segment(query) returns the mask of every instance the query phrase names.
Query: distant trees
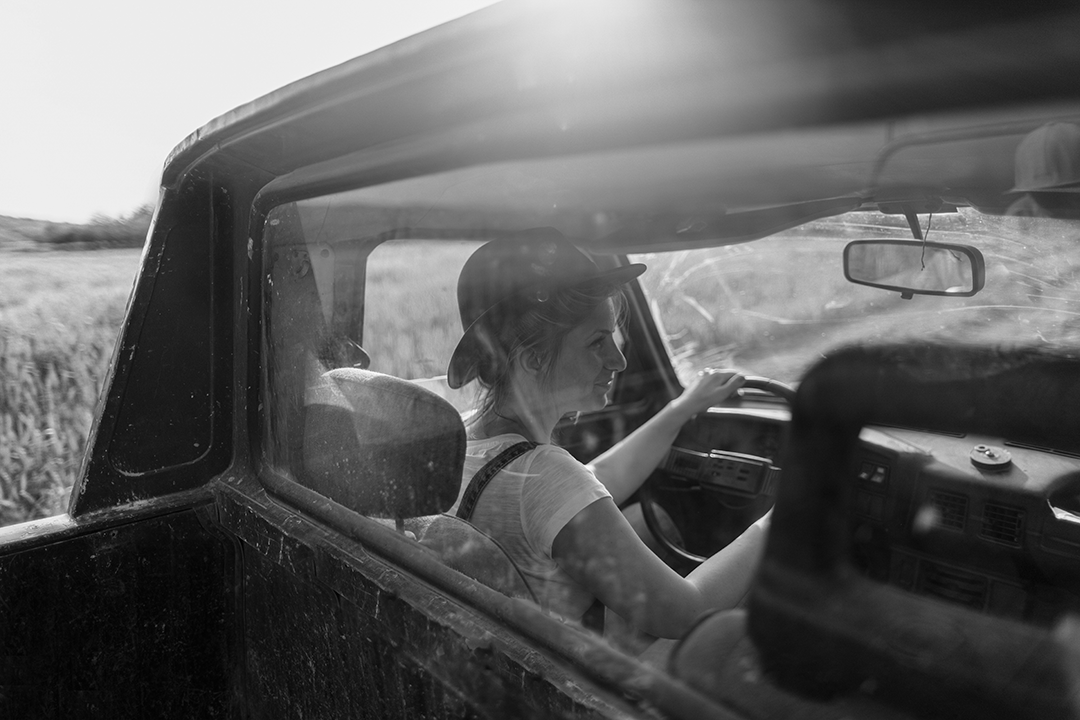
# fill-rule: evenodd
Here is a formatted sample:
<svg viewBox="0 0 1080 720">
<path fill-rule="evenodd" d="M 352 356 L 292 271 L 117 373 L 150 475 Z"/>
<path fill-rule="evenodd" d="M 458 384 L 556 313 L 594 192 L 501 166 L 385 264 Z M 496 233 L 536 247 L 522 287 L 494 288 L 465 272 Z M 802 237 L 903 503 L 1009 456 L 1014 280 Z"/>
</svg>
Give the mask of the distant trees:
<svg viewBox="0 0 1080 720">
<path fill-rule="evenodd" d="M 152 205 L 143 205 L 128 215 L 115 218 L 96 214 L 87 224 L 59 223 L 45 223 L 33 239 L 38 242 L 61 248 L 80 249 L 121 248 L 142 247 L 148 231 L 153 211 Z"/>
</svg>

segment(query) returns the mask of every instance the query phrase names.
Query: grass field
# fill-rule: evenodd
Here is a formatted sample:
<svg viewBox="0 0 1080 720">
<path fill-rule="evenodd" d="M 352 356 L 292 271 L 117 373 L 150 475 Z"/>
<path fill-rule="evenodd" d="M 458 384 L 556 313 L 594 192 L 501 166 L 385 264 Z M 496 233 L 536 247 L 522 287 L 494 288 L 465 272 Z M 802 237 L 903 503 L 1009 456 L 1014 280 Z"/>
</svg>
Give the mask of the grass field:
<svg viewBox="0 0 1080 720">
<path fill-rule="evenodd" d="M 456 297 L 457 278 L 466 259 L 482 243 L 474 242 L 413 243 L 406 241 L 395 241 L 374 251 L 369 259 L 365 315 L 365 348 L 371 356 L 373 370 L 411 379 L 435 376 L 445 373 L 448 360 L 461 334 Z"/>
<path fill-rule="evenodd" d="M 113 350 L 139 260 L 139 249 L 54 252 L 0 252 L 0 526 L 52 515 L 65 510 L 70 489 L 81 464 L 96 402 Z"/>
</svg>

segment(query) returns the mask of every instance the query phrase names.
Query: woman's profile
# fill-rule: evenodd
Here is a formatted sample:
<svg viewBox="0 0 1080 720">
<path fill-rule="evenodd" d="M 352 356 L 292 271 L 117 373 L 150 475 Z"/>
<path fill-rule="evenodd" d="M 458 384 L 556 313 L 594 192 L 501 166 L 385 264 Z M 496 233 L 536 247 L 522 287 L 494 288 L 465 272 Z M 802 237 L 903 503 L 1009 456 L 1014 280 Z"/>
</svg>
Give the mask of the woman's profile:
<svg viewBox="0 0 1080 720">
<path fill-rule="evenodd" d="M 565 416 L 604 408 L 615 376 L 627 366 L 619 345 L 619 319 L 624 305 L 622 286 L 646 270 L 640 263 L 603 271 L 555 230 L 541 229 L 485 244 L 468 259 L 459 277 L 458 298 L 464 333 L 449 363 L 448 382 L 455 389 L 475 380 L 482 390 L 476 411 L 468 422 L 468 447 L 461 493 L 451 512 L 467 519 L 500 541 L 520 570 L 544 609 L 576 622 L 597 599 L 640 632 L 667 639 L 681 636 L 706 609 L 734 607 L 746 593 L 762 547 L 767 516 L 684 578 L 649 550 L 620 509 L 659 463 L 682 425 L 694 415 L 724 400 L 742 386 L 743 376 L 731 371 L 708 371 L 637 430 L 587 466 L 550 442 L 555 425 Z"/>
</svg>

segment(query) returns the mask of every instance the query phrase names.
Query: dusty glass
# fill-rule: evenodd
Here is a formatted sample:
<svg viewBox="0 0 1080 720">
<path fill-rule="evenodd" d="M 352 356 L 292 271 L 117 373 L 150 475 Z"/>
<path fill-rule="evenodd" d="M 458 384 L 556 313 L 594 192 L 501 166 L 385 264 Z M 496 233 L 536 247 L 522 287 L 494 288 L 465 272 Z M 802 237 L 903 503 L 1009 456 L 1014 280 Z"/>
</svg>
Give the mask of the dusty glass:
<svg viewBox="0 0 1080 720">
<path fill-rule="evenodd" d="M 852 284 L 844 278 L 841 255 L 847 242 L 867 238 L 912 239 L 904 218 L 876 213 L 857 213 L 821 220 L 759 241 L 711 249 L 635 255 L 631 259 L 651 265 L 641 281 L 680 378 L 685 384 L 703 367 L 732 366 L 794 384 L 830 348 L 853 343 L 940 340 L 1007 345 L 1028 344 L 1076 347 L 1080 341 L 1080 221 L 984 215 L 966 208 L 954 213 L 920 217 L 924 228 L 929 225 L 928 239 L 977 247 L 986 260 L 986 286 L 973 297 L 917 296 L 906 301 L 899 293 Z"/>
</svg>

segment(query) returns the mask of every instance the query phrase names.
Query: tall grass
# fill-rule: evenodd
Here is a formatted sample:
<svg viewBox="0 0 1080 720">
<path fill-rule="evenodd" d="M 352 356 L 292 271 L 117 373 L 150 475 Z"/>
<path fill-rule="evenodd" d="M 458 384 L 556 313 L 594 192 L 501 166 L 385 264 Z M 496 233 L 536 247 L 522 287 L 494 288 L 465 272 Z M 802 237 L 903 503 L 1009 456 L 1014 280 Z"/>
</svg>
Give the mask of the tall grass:
<svg viewBox="0 0 1080 720">
<path fill-rule="evenodd" d="M 431 377 L 445 374 L 449 358 L 462 332 L 456 300 L 456 285 L 460 270 L 466 259 L 481 243 L 469 241 L 439 242 L 394 241 L 374 250 L 368 262 L 364 339 L 365 348 L 371 357 L 373 370 L 410 379 Z"/>
<path fill-rule="evenodd" d="M 64 511 L 71 488 L 80 467 L 96 403 L 121 323 L 139 258 L 137 250 L 112 250 L 91 252 L 0 253 L 0 526 L 49 516 Z"/>
<path fill-rule="evenodd" d="M 474 386 L 452 391 L 443 380 L 449 359 L 462 333 L 456 297 L 457 278 L 467 258 L 482 243 L 474 241 L 418 242 L 405 240 L 389 242 L 375 250 L 368 260 L 364 315 L 364 348 L 370 354 L 372 370 L 418 381 L 426 388 L 442 396 L 462 411 L 474 407 L 476 398 Z"/>
</svg>

